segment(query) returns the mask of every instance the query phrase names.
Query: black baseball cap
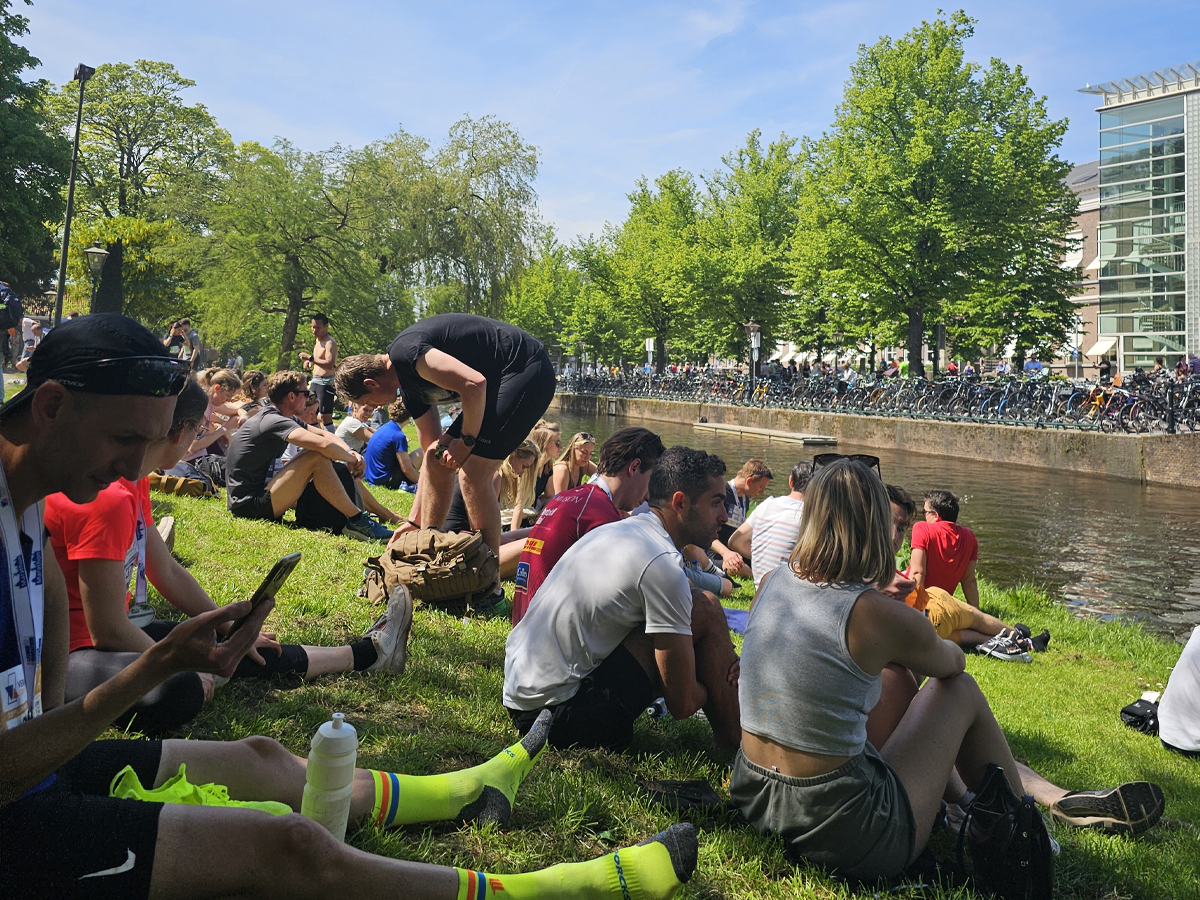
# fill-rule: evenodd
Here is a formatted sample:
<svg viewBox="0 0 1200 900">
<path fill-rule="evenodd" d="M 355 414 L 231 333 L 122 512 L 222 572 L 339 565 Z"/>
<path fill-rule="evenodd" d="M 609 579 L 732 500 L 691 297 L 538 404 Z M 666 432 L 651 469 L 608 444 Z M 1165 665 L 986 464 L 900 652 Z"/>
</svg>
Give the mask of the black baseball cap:
<svg viewBox="0 0 1200 900">
<path fill-rule="evenodd" d="M 165 397 L 179 395 L 190 376 L 190 365 L 185 361 L 172 358 L 157 337 L 137 321 L 118 314 L 107 313 L 90 315 L 64 321 L 49 332 L 31 357 L 26 387 L 0 409 L 0 419 L 29 403 L 38 386 L 48 381 L 56 381 L 76 392 L 111 395 Z"/>
</svg>

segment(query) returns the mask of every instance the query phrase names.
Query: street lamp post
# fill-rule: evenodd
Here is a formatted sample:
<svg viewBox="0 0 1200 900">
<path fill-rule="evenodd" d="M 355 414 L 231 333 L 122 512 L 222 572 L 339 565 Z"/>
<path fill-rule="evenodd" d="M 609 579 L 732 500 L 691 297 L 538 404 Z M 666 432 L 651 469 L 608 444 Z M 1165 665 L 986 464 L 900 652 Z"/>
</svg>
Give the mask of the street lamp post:
<svg viewBox="0 0 1200 900">
<path fill-rule="evenodd" d="M 74 71 L 74 80 L 79 81 L 79 94 L 76 126 L 73 145 L 62 245 L 54 312 L 54 325 L 57 326 L 61 320 L 64 289 L 65 285 L 71 225 L 73 210 L 73 200 L 79 147 L 84 86 L 95 72 L 95 68 L 79 63 Z"/>
<path fill-rule="evenodd" d="M 93 246 L 85 249 L 85 253 L 92 282 L 92 288 L 89 306 L 89 313 L 94 313 L 96 295 L 100 277 L 109 254 L 107 250 L 100 247 L 99 241 L 94 241 Z"/>
<path fill-rule="evenodd" d="M 761 346 L 761 326 L 751 317 L 749 321 L 743 325 L 750 344 L 750 395 L 753 399 L 756 383 L 756 366 Z"/>
</svg>

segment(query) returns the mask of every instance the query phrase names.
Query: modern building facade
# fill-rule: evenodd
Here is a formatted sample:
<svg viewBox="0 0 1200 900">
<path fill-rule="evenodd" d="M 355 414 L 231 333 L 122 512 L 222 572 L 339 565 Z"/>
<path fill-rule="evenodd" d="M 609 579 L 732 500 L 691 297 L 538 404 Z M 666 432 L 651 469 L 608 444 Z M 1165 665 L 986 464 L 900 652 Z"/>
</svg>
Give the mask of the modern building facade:
<svg viewBox="0 0 1200 900">
<path fill-rule="evenodd" d="M 1200 65 L 1199 61 L 1087 87 L 1081 91 L 1100 96 L 1100 130 L 1098 255 L 1099 307 L 1097 317 L 1097 339 L 1090 352 L 1114 357 L 1122 371 L 1152 367 L 1157 356 L 1169 366 L 1200 347 L 1200 177 Z"/>
</svg>

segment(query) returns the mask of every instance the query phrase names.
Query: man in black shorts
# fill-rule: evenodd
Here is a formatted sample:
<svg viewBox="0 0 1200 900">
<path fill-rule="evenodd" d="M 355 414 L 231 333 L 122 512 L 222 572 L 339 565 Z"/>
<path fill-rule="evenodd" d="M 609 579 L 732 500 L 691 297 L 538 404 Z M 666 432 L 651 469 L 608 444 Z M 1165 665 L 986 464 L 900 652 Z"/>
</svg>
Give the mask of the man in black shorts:
<svg viewBox="0 0 1200 900">
<path fill-rule="evenodd" d="M 304 409 L 308 395 L 305 376 L 300 372 L 273 373 L 268 380 L 268 398 L 272 404 L 250 418 L 232 437 L 226 458 L 227 507 L 237 517 L 277 521 L 289 509 L 295 508 L 310 485 L 327 504 L 347 519 L 341 533 L 358 540 L 388 540 L 392 534 L 354 503 L 334 466 L 334 461 L 345 463 L 351 476 L 362 476 L 365 466 L 362 457 L 329 432 L 303 424 L 294 417 Z M 274 477 L 269 477 L 271 466 L 283 453 L 290 443 L 305 450 L 287 463 Z"/>
<path fill-rule="evenodd" d="M 500 544 L 500 507 L 491 483 L 502 461 L 526 438 L 549 405 L 556 387 L 555 371 L 542 343 L 516 326 L 476 315 L 448 314 L 428 317 L 402 332 L 389 347 L 387 354 L 350 356 L 337 369 L 337 394 L 346 400 L 388 406 L 400 392 L 415 422 L 426 456 L 414 503 L 413 523 L 429 527 L 442 527 L 452 500 L 455 472 L 462 469 L 461 490 L 471 521 L 498 556 Z M 436 405 L 461 399 L 462 413 L 443 433 Z"/>
<path fill-rule="evenodd" d="M 311 318 L 311 328 L 315 341 L 312 354 L 302 352 L 298 354 L 305 370 L 311 369 L 313 374 L 308 388 L 317 396 L 322 425 L 327 430 L 332 431 L 335 399 L 334 380 L 338 351 L 337 342 L 329 333 L 329 318 L 323 313 L 317 312 Z"/>
<path fill-rule="evenodd" d="M 274 601 L 236 603 L 191 617 L 117 675 L 70 704 L 63 702 L 67 660 L 67 590 L 44 531 L 39 500 L 56 491 L 85 504 L 118 478 L 136 479 L 151 443 L 165 437 L 190 366 L 168 356 L 160 341 L 132 319 L 102 313 L 63 323 L 49 335 L 30 368 L 28 386 L 0 414 L 0 647 L 0 898 L 91 898 L 327 897 L 339 891 L 353 897 L 398 896 L 433 898 L 512 896 L 620 898 L 631 882 L 647 900 L 667 900 L 696 867 L 697 843 L 692 826 L 676 826 L 643 846 L 620 850 L 620 855 L 528 874 L 502 875 L 414 863 L 368 854 L 344 844 L 310 819 L 284 811 L 300 808 L 306 763 L 269 738 L 254 736 L 237 742 L 93 740 L 132 703 L 176 672 L 197 671 L 229 676 L 253 645 Z M 350 816 L 386 826 L 436 820 L 483 820 L 506 824 L 516 792 L 543 747 L 547 721 L 524 740 L 471 770 L 419 777 L 362 769 L 354 771 Z M 218 635 L 238 619 L 244 626 L 222 641 Z M 158 802 L 169 779 L 170 802 Z"/>
<path fill-rule="evenodd" d="M 589 531 L 564 553 L 537 590 L 536 600 L 507 637 L 503 701 L 521 734 L 531 727 L 543 709 L 554 714 L 549 740 L 556 747 L 575 745 L 623 750 L 631 742 L 634 722 L 657 696 L 664 696 L 671 716 L 683 720 L 703 708 L 712 727 L 715 744 L 733 751 L 741 739 L 736 658 L 723 608 L 712 594 L 692 589 L 682 569 L 680 550 L 689 544 L 707 546 L 726 517 L 724 462 L 706 453 L 676 445 L 659 458 L 649 478 L 650 512 L 606 524 Z"/>
</svg>

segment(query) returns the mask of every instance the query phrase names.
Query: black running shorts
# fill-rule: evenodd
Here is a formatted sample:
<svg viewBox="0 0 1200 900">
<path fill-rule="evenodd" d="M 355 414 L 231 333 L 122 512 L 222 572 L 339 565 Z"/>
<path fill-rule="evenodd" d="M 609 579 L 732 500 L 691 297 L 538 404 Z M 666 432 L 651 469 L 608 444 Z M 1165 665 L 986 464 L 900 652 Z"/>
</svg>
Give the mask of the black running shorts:
<svg viewBox="0 0 1200 900">
<path fill-rule="evenodd" d="M 653 685 L 639 662 L 624 645 L 620 645 L 591 673 L 581 681 L 578 693 L 562 704 L 550 708 L 554 714 L 548 743 L 557 748 L 567 748 L 574 745 L 592 748 L 604 748 L 620 752 L 626 749 L 632 741 L 634 722 L 654 701 Z M 521 711 L 508 709 L 519 733 L 523 735 L 529 731 L 541 710 Z"/>
<path fill-rule="evenodd" d="M 148 896 L 156 846 L 158 821 L 163 804 L 110 798 L 108 794 L 112 778 L 127 765 L 132 765 L 143 785 L 150 786 L 156 779 L 163 746 L 158 741 L 113 740 L 93 742 L 55 774 L 54 784 L 0 808 L 0 846 L 4 861 L 0 868 L 0 897 L 30 900 L 73 898 L 123 898 L 139 900 Z"/>
<path fill-rule="evenodd" d="M 529 435 L 537 421 L 541 419 L 553 398 L 556 388 L 556 377 L 553 364 L 544 349 L 530 359 L 523 370 L 504 376 L 498 386 L 488 385 L 486 407 L 483 421 L 472 452 L 475 456 L 495 460 L 502 460 L 515 450 Z"/>
<path fill-rule="evenodd" d="M 316 397 L 318 401 L 319 412 L 324 415 L 330 415 L 334 412 L 336 396 L 333 377 L 314 376 L 310 382 L 309 389 Z"/>
</svg>

